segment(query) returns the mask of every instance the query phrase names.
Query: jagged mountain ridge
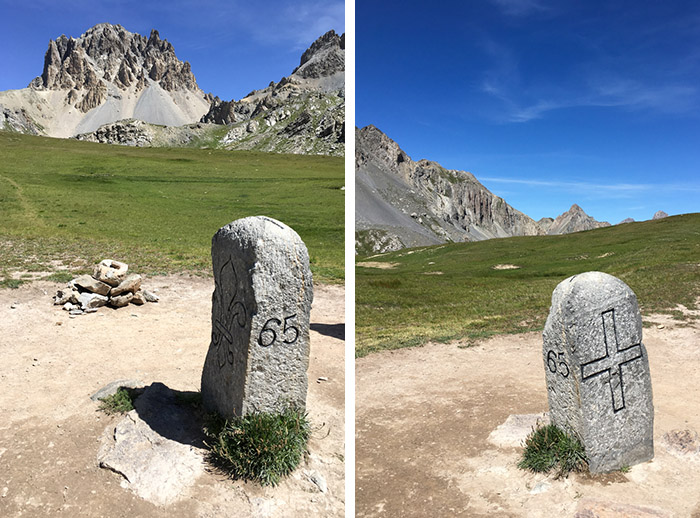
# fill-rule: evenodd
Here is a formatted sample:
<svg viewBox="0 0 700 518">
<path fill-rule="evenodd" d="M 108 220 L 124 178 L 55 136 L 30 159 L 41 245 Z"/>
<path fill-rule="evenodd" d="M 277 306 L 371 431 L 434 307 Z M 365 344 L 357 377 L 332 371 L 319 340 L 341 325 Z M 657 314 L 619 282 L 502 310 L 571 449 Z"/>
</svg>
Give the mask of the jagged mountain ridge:
<svg viewBox="0 0 700 518">
<path fill-rule="evenodd" d="M 517 235 L 537 235 L 543 232 L 532 219 L 508 205 L 503 199 L 494 195 L 479 183 L 471 173 L 446 169 L 435 162 L 427 160 L 413 161 L 396 143 L 375 127 L 371 125 L 356 131 L 356 232 L 358 248 L 375 251 L 433 244 L 449 241 L 469 241 Z M 378 241 L 384 243 L 380 247 L 372 244 Z"/>
<path fill-rule="evenodd" d="M 57 137 L 66 137 L 96 129 L 103 124 L 126 118 L 135 118 L 156 124 L 179 125 L 198 121 L 209 108 L 209 101 L 197 85 L 189 63 L 180 61 L 176 56 L 172 45 L 166 40 L 161 40 L 158 31 L 153 30 L 148 38 L 128 31 L 119 25 L 103 23 L 90 28 L 77 39 L 63 35 L 55 40 L 50 41 L 45 56 L 42 74 L 33 80 L 26 89 L 0 92 L 0 105 L 11 111 L 36 133 Z"/>
<path fill-rule="evenodd" d="M 129 32 L 119 25 L 101 24 L 88 30 L 78 39 L 62 36 L 49 42 L 42 73 L 25 89 L 0 92 L 0 129 L 60 137 L 74 136 L 82 140 L 116 144 L 156 146 L 198 145 L 231 149 L 254 149 L 264 151 L 340 155 L 344 155 L 344 36 L 329 31 L 314 42 L 301 56 L 300 63 L 289 76 L 260 90 L 255 90 L 239 101 L 224 101 L 199 89 L 189 63 L 178 61 L 172 45 L 154 30 L 148 38 Z"/>
<path fill-rule="evenodd" d="M 344 151 L 345 127 L 345 115 L 344 61 L 345 48 L 344 35 L 338 35 L 332 30 L 318 38 L 302 55 L 299 66 L 277 83 L 271 82 L 266 88 L 255 90 L 239 101 L 222 101 L 217 97 L 213 99 L 210 109 L 200 122 L 231 125 L 231 129 L 221 140 L 223 147 L 241 149 L 255 149 L 271 151 L 315 153 L 343 155 Z"/>
<path fill-rule="evenodd" d="M 356 131 L 356 251 L 371 253 L 383 252 L 402 248 L 435 244 L 451 241 L 470 241 L 511 236 L 557 234 L 608 226 L 606 222 L 600 223 L 591 218 L 577 205 L 555 219 L 545 218 L 537 222 L 509 205 L 501 198 L 488 191 L 471 173 L 445 169 L 437 163 L 427 160 L 413 161 L 396 143 L 375 127 L 371 125 Z"/>
</svg>

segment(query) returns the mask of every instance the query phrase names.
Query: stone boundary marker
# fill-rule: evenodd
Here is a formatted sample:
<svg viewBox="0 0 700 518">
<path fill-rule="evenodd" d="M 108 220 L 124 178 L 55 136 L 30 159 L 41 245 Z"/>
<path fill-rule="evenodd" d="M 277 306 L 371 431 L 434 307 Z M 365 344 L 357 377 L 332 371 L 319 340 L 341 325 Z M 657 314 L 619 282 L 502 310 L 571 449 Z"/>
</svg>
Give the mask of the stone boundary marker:
<svg viewBox="0 0 700 518">
<path fill-rule="evenodd" d="M 265 216 L 256 216 L 237 220 L 221 228 L 212 238 L 212 258 L 215 282 L 212 304 L 212 335 L 202 374 L 201 389 L 203 404 L 208 411 L 215 411 L 227 418 L 258 412 L 278 413 L 290 406 L 305 409 L 309 349 L 309 323 L 313 289 L 307 248 L 297 233 L 285 224 Z"/>
<path fill-rule="evenodd" d="M 626 284 L 613 276 L 600 272 L 588 272 L 565 279 L 553 292 L 550 311 L 543 334 L 543 355 L 551 419 L 552 423 L 578 436 L 584 445 L 591 473 L 608 472 L 650 460 L 653 456 L 653 409 L 651 384 L 647 353 L 642 341 L 642 321 L 636 297 Z"/>
</svg>

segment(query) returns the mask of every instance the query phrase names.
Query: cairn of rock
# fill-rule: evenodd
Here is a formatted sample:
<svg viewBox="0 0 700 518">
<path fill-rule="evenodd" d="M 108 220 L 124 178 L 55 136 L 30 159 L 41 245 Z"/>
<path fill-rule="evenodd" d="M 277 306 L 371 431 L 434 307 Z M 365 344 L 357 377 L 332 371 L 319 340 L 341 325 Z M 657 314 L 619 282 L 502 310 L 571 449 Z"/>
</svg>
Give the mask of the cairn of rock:
<svg viewBox="0 0 700 518">
<path fill-rule="evenodd" d="M 82 275 L 71 280 L 66 288 L 59 290 L 54 298 L 54 305 L 60 305 L 72 315 L 96 312 L 99 307 L 108 305 L 115 308 L 125 307 L 129 304 L 142 305 L 148 302 L 156 302 L 160 299 L 153 293 L 141 288 L 142 277 L 138 274 L 129 273 L 127 264 L 118 261 L 106 259 L 97 264 L 92 275 Z"/>
</svg>

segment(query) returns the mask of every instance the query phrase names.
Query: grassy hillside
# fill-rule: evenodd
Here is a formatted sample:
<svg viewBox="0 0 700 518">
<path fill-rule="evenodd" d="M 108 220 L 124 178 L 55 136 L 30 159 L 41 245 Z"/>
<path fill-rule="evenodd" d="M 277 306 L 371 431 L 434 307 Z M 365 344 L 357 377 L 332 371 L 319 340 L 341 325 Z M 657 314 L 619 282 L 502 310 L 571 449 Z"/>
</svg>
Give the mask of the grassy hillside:
<svg viewBox="0 0 700 518">
<path fill-rule="evenodd" d="M 0 283 L 7 280 L 13 270 L 53 271 L 60 260 L 78 270 L 107 257 L 126 261 L 138 272 L 209 271 L 211 238 L 218 228 L 238 218 L 254 215 L 266 215 L 284 222 L 297 231 L 308 247 L 315 280 L 340 283 L 344 276 L 344 165 L 343 158 L 174 148 L 129 148 L 0 132 Z"/>
<path fill-rule="evenodd" d="M 477 338 L 496 333 L 508 333 L 542 329 L 548 313 L 553 289 L 565 278 L 586 271 L 598 270 L 617 276 L 627 283 L 637 295 L 643 312 L 674 309 L 678 303 L 694 309 L 700 295 L 700 214 L 690 214 L 653 221 L 633 223 L 560 236 L 522 237 L 410 249 L 367 258 L 358 258 L 356 273 L 356 328 L 357 354 L 361 356 L 375 350 L 390 349 L 422 344 L 430 340 L 443 341 L 461 338 Z M 518 269 L 496 269 L 497 265 L 514 265 Z"/>
</svg>

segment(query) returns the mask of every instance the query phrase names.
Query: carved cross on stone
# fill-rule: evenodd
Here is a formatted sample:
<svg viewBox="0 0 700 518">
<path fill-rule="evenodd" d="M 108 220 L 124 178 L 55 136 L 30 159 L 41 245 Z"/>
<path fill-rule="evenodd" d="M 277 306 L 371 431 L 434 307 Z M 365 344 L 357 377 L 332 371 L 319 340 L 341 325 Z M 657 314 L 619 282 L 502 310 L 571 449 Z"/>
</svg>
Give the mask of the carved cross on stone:
<svg viewBox="0 0 700 518">
<path fill-rule="evenodd" d="M 622 366 L 642 357 L 640 342 L 621 348 L 617 336 L 614 308 L 602 313 L 605 348 L 605 355 L 581 365 L 581 379 L 586 380 L 607 373 L 609 380 L 612 396 L 613 411 L 617 412 L 625 408 L 623 376 Z"/>
<path fill-rule="evenodd" d="M 550 411 L 551 422 L 579 438 L 584 446 L 591 473 L 611 471 L 649 460 L 653 457 L 653 408 L 651 382 L 647 353 L 642 340 L 642 321 L 636 297 L 630 288 L 621 280 L 602 272 L 586 272 L 562 281 L 552 293 L 552 303 L 543 334 L 543 356 Z"/>
</svg>

